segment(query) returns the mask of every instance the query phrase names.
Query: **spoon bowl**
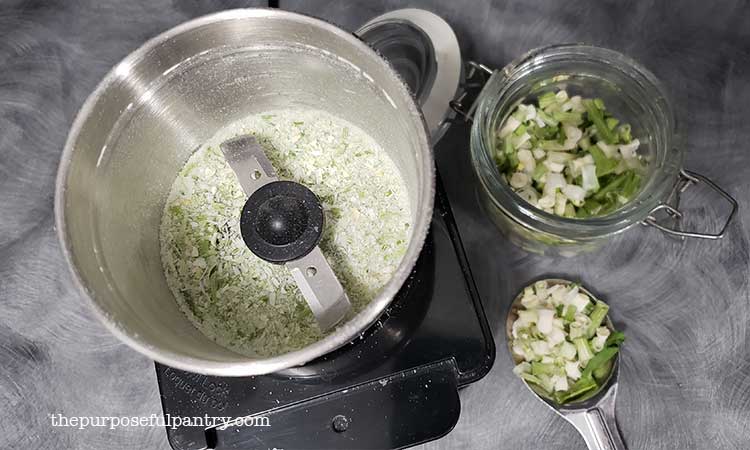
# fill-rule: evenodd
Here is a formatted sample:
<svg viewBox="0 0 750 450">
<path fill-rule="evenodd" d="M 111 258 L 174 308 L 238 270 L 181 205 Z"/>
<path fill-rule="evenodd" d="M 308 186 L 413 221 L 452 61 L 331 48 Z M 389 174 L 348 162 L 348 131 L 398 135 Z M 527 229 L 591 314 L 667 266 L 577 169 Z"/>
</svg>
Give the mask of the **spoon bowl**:
<svg viewBox="0 0 750 450">
<path fill-rule="evenodd" d="M 589 450 L 628 450 L 617 427 L 615 412 L 615 406 L 619 377 L 619 365 L 620 351 L 611 362 L 611 367 L 606 379 L 598 389 L 564 405 L 559 404 L 539 388 L 523 380 L 528 389 L 539 399 L 576 428 L 584 439 Z M 518 317 L 517 311 L 522 308 L 520 301 L 523 296 L 523 289 L 515 298 L 509 309 L 506 320 L 506 340 L 510 356 L 516 366 L 523 360 L 512 352 L 512 325 Z M 573 285 L 572 281 L 561 279 L 545 279 L 548 285 Z M 579 284 L 579 290 L 594 300 L 599 300 L 596 296 Z M 608 314 L 604 323 L 611 331 L 615 331 Z"/>
</svg>

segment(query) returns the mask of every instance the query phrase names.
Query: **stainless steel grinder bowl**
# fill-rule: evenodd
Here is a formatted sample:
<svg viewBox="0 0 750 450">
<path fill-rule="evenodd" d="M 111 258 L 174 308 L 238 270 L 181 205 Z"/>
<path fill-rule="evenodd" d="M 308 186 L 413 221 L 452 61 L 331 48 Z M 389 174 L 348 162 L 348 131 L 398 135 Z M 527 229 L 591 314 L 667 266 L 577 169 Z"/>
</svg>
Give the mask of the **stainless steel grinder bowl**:
<svg viewBox="0 0 750 450">
<path fill-rule="evenodd" d="M 134 349 L 162 363 L 184 370 L 219 376 L 243 376 L 267 373 L 303 364 L 348 343 L 381 315 L 407 278 L 421 250 L 431 220 L 434 191 L 434 166 L 425 123 L 407 88 L 388 64 L 355 36 L 328 23 L 302 15 L 277 10 L 247 9 L 227 11 L 195 19 L 155 37 L 123 60 L 104 79 L 86 101 L 75 120 L 65 146 L 57 180 L 55 210 L 57 229 L 63 250 L 78 284 L 108 329 Z M 248 358 L 221 347 L 200 333 L 179 309 L 165 281 L 160 258 L 159 226 L 165 201 L 175 176 L 193 151 L 221 127 L 250 114 L 280 108 L 319 108 L 352 122 L 376 139 L 395 162 L 408 188 L 413 223 L 408 250 L 392 278 L 364 310 L 323 339 L 303 349 L 272 358 Z"/>
</svg>

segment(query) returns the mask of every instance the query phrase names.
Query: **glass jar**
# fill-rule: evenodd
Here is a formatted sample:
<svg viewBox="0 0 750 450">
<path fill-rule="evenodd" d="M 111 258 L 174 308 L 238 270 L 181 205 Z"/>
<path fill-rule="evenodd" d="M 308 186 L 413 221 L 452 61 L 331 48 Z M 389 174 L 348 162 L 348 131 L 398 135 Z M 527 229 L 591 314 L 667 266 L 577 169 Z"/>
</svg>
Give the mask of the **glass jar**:
<svg viewBox="0 0 750 450">
<path fill-rule="evenodd" d="M 545 47 L 531 51 L 499 71 L 493 71 L 473 107 L 473 124 L 471 132 L 471 157 L 480 186 L 480 196 L 485 210 L 501 230 L 515 243 L 527 250 L 538 253 L 571 255 L 597 248 L 614 236 L 640 223 L 652 225 L 670 234 L 714 239 L 722 237 L 737 207 L 735 200 L 705 177 L 682 170 L 683 147 L 675 142 L 675 122 L 673 110 L 661 85 L 654 75 L 632 59 L 612 50 L 580 44 L 568 44 Z M 512 190 L 499 171 L 493 157 L 499 142 L 496 131 L 518 104 L 546 92 L 565 88 L 570 95 L 601 98 L 618 119 L 631 124 L 633 136 L 641 141 L 638 152 L 649 162 L 641 190 L 633 200 L 608 215 L 582 219 L 561 217 L 543 211 L 526 202 Z M 677 208 L 679 194 L 690 185 L 697 182 L 705 182 L 732 203 L 732 211 L 723 229 L 717 234 L 686 232 L 663 224 L 654 217 L 661 209 L 677 220 L 682 216 Z"/>
</svg>

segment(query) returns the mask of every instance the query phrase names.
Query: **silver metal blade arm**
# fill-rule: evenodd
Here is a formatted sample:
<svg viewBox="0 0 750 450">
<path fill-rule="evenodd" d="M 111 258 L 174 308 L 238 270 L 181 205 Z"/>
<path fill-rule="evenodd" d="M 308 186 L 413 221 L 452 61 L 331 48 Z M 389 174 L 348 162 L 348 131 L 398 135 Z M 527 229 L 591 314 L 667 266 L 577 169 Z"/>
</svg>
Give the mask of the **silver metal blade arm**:
<svg viewBox="0 0 750 450">
<path fill-rule="evenodd" d="M 328 263 L 320 248 L 316 246 L 310 253 L 296 260 L 285 263 L 314 315 L 321 330 L 326 331 L 333 327 L 345 317 L 351 309 L 351 304 L 343 287 Z M 278 180 L 274 169 L 261 146 L 254 137 L 247 135 L 234 138 L 221 144 L 220 148 L 226 160 L 239 179 L 240 184 L 248 197 L 264 185 Z"/>
</svg>

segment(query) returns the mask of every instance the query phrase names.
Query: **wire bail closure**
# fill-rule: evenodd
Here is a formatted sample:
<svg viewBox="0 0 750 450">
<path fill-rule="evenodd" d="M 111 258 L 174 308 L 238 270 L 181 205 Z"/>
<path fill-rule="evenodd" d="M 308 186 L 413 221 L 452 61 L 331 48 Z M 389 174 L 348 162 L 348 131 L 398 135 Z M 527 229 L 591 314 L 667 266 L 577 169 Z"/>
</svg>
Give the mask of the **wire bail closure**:
<svg viewBox="0 0 750 450">
<path fill-rule="evenodd" d="M 449 103 L 450 108 L 459 116 L 463 118 L 465 122 L 473 122 L 473 114 L 477 104 L 476 97 L 471 103 L 466 110 L 464 104 L 470 92 L 479 91 L 485 86 L 490 76 L 494 74 L 494 70 L 483 64 L 475 61 L 469 61 L 465 63 L 465 80 L 461 90 L 461 94 Z"/>
<path fill-rule="evenodd" d="M 731 195 L 707 177 L 685 169 L 680 169 L 679 177 L 673 188 L 667 201 L 658 205 L 651 210 L 648 217 L 641 223 L 646 226 L 652 226 L 667 234 L 681 238 L 679 239 L 694 238 L 716 240 L 723 238 L 730 224 L 738 209 L 738 203 Z M 684 215 L 679 209 L 680 199 L 680 195 L 692 186 L 700 183 L 704 183 L 709 186 L 712 190 L 718 193 L 731 204 L 732 208 L 721 230 L 717 233 L 707 233 L 690 231 L 686 231 L 679 229 L 679 223 Z M 667 226 L 660 224 L 653 214 L 661 210 L 665 211 L 676 221 L 676 228 L 671 228 Z M 673 199 L 674 205 L 670 204 Z"/>
</svg>

